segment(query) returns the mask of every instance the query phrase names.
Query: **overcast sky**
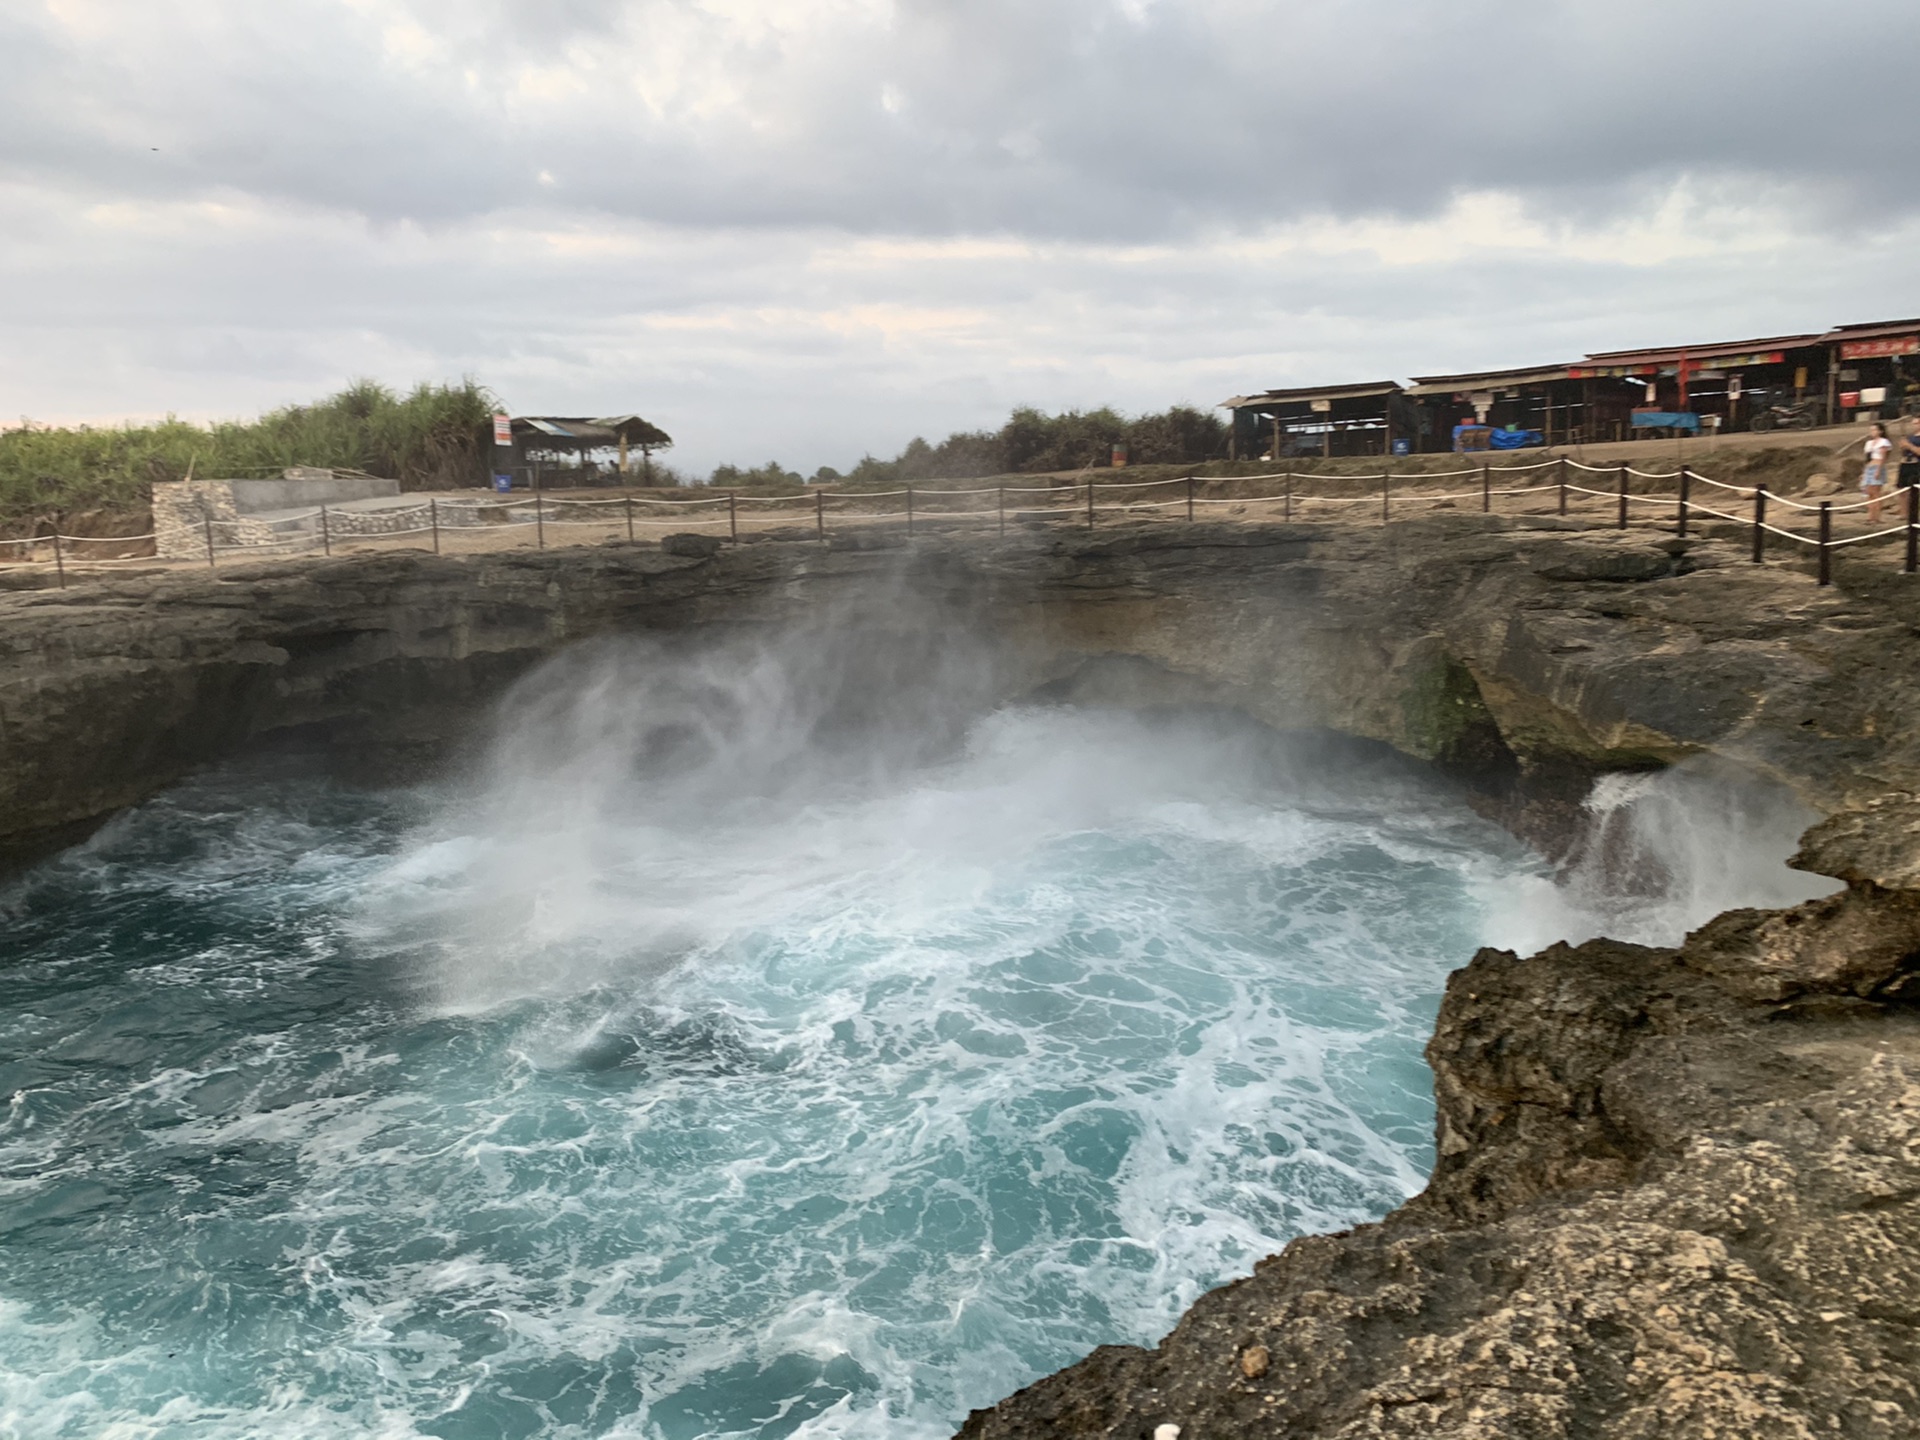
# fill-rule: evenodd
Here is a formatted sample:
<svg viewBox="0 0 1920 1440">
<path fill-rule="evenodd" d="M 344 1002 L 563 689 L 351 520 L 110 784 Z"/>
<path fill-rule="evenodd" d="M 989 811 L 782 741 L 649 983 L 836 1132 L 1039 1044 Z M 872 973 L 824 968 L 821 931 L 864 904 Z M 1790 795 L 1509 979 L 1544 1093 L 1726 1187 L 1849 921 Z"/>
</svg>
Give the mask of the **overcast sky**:
<svg viewBox="0 0 1920 1440">
<path fill-rule="evenodd" d="M 806 470 L 1000 420 L 1014 404 L 1151 409 L 1265 388 L 1563 360 L 1594 349 L 1776 334 L 1920 313 L 1920 149 L 1905 135 L 1916 51 L 1912 0 L 1858 0 L 1841 11 L 1772 0 L 1293 0 L 0 0 L 0 415 L 55 421 L 246 415 L 369 375 L 397 384 L 475 375 L 522 413 L 641 412 L 673 433 L 687 469 L 777 459 Z"/>
</svg>

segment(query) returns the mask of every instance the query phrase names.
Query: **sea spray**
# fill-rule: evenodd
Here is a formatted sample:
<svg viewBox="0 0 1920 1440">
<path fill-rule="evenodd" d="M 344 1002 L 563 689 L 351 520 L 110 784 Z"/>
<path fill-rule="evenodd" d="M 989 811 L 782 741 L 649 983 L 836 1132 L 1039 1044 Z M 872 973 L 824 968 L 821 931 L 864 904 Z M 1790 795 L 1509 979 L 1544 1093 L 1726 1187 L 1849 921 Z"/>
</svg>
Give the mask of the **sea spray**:
<svg viewBox="0 0 1920 1440">
<path fill-rule="evenodd" d="M 797 646 L 770 635 L 694 651 L 646 642 L 585 650 L 527 678 L 472 780 L 441 792 L 374 796 L 245 766 L 179 788 L 14 886 L 0 912 L 0 1198 L 0 1435 L 939 1436 L 966 1412 L 1106 1341 L 1152 1341 L 1196 1295 L 1299 1234 L 1373 1219 L 1419 1187 L 1431 1159 L 1429 1081 L 1419 1056 L 1445 974 L 1483 942 L 1516 944 L 1602 922 L 1572 887 L 1411 767 L 1365 745 L 1272 734 L 1232 717 L 987 706 L 991 678 L 965 646 L 916 658 L 872 632 Z M 1739 903 L 1780 879 L 1778 860 L 1691 874 L 1719 845 L 1777 852 L 1795 816 L 1687 801 L 1707 840 L 1665 851 L 1666 888 L 1635 897 L 1632 912 L 1670 934 L 1699 903 Z M 1659 842 L 1672 827 L 1644 792 L 1629 805 Z"/>
</svg>

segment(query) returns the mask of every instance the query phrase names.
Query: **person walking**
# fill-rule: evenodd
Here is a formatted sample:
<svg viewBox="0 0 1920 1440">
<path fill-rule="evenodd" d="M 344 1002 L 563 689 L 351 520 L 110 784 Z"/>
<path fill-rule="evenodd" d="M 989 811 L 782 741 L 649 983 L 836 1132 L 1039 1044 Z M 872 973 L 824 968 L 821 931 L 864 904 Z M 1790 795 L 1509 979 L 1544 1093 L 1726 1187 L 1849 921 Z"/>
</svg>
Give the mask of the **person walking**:
<svg viewBox="0 0 1920 1440">
<path fill-rule="evenodd" d="M 1869 437 L 1864 445 L 1865 462 L 1860 485 L 1868 500 L 1868 523 L 1873 526 L 1879 523 L 1881 499 L 1885 486 L 1888 458 L 1893 448 L 1883 423 L 1877 421 L 1872 424 Z"/>
</svg>

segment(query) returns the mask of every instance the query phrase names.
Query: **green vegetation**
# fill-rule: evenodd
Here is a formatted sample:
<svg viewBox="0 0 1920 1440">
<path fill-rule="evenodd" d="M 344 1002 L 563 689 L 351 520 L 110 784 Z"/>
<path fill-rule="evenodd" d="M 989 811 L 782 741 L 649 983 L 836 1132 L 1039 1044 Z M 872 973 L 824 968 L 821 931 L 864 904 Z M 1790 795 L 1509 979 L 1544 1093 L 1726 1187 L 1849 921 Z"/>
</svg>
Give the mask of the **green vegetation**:
<svg viewBox="0 0 1920 1440">
<path fill-rule="evenodd" d="M 846 476 L 825 466 L 810 478 L 815 482 L 880 487 L 938 479 L 963 479 L 1005 474 L 1069 471 L 1110 466 L 1114 446 L 1126 445 L 1130 465 L 1195 465 L 1226 454 L 1227 426 L 1212 414 L 1189 406 L 1175 406 L 1164 412 L 1129 419 L 1109 408 L 1049 415 L 1029 407 L 1017 408 L 999 430 L 954 433 L 935 445 L 916 437 L 892 461 L 866 456 Z M 754 470 L 722 465 L 713 474 L 709 483 L 730 488 L 798 486 L 804 477 L 771 462 Z"/>
<path fill-rule="evenodd" d="M 409 490 L 485 483 L 495 396 L 470 379 L 455 385 L 420 385 L 404 397 L 377 382 L 362 380 L 318 404 L 283 407 L 250 422 L 219 422 L 205 427 L 171 418 L 155 424 L 66 428 L 31 426 L 0 431 L 0 522 L 56 511 L 138 507 L 147 503 L 150 484 L 195 476 L 223 478 L 268 475 L 295 464 L 353 469 L 396 478 Z"/>
</svg>

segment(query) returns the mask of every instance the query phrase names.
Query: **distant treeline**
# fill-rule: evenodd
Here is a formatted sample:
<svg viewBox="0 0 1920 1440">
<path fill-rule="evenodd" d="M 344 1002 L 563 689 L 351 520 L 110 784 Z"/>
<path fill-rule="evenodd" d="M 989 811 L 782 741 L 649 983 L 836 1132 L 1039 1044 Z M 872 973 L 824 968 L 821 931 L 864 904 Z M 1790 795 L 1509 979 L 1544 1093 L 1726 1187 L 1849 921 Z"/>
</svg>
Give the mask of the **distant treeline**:
<svg viewBox="0 0 1920 1440">
<path fill-rule="evenodd" d="M 1163 412 L 1128 418 L 1107 407 L 1049 415 L 1030 407 L 1017 408 L 998 431 L 956 432 L 935 445 L 916 437 L 891 461 L 867 455 L 846 475 L 825 466 L 810 478 L 773 463 L 749 470 L 729 465 L 714 470 L 710 484 L 733 487 L 843 481 L 854 484 L 904 484 L 944 478 L 968 478 L 1001 474 L 1073 471 L 1110 465 L 1114 446 L 1125 445 L 1130 464 L 1196 464 L 1225 455 L 1228 431 L 1224 422 L 1207 412 L 1190 406 L 1175 406 Z"/>
<path fill-rule="evenodd" d="M 0 520 L 50 512 L 144 505 L 151 483 L 184 479 L 189 472 L 208 477 L 270 475 L 294 465 L 356 469 L 400 480 L 409 490 L 482 484 L 489 469 L 490 417 L 498 402 L 487 389 L 470 380 L 454 385 L 420 385 L 404 397 L 377 382 L 361 381 L 318 403 L 280 408 L 249 422 L 221 422 L 203 426 L 177 420 L 112 427 L 57 428 L 31 425 L 0 431 Z"/>
</svg>

